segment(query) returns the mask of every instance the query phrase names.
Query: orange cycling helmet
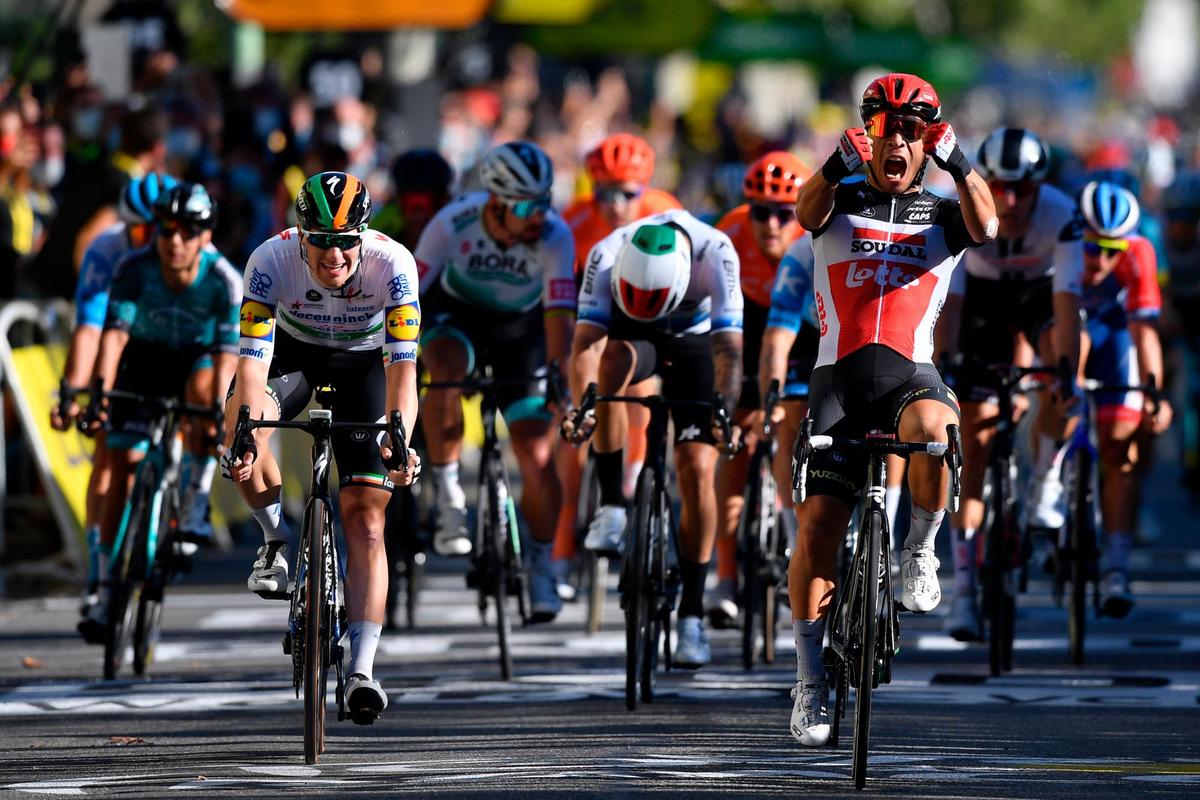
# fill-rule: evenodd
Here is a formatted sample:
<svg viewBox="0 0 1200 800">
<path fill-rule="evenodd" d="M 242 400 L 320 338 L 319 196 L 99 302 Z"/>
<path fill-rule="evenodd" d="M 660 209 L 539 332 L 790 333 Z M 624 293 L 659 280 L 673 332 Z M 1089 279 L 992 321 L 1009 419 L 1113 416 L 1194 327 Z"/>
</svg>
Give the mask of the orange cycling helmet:
<svg viewBox="0 0 1200 800">
<path fill-rule="evenodd" d="M 813 173 L 796 155 L 786 151 L 774 151 L 766 154 L 749 166 L 743 181 L 743 191 L 746 199 L 751 202 L 793 204 L 797 202 L 800 187 Z"/>
<path fill-rule="evenodd" d="M 586 155 L 585 161 L 587 169 L 594 181 L 600 183 L 620 183 L 633 182 L 641 184 L 648 183 L 653 173 L 655 164 L 655 152 L 644 139 L 629 133 L 617 133 L 606 138 L 595 148 Z"/>
</svg>

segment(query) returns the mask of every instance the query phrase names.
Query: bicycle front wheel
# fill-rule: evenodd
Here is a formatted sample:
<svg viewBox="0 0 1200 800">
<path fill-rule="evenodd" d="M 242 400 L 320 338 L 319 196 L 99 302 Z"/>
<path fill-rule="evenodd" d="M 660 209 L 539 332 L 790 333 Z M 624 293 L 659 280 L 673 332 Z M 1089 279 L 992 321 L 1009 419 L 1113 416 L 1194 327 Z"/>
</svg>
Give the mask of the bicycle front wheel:
<svg viewBox="0 0 1200 800">
<path fill-rule="evenodd" d="M 156 476 L 151 464 L 144 462 L 130 496 L 121 549 L 116 556 L 111 575 L 112 581 L 105 641 L 104 664 L 104 678 L 109 681 L 116 677 L 132 644 L 145 569 L 148 518 Z"/>
<path fill-rule="evenodd" d="M 607 594 L 608 559 L 582 547 L 582 542 L 590 522 L 599 506 L 599 483 L 595 473 L 594 459 L 589 457 L 585 464 L 580 483 L 581 490 L 576 515 L 576 536 L 583 563 L 581 570 L 582 579 L 587 583 L 588 606 L 585 629 L 588 634 L 595 634 L 602 628 L 604 613 L 604 604 Z"/>
<path fill-rule="evenodd" d="M 738 530 L 741 542 L 740 560 L 742 577 L 741 591 L 742 609 L 742 661 L 744 669 L 752 670 L 760 654 L 760 624 L 763 620 L 765 609 L 763 593 L 763 535 L 761 470 L 757 467 L 761 459 L 756 452 L 755 467 L 751 469 L 743 498 L 743 508 Z"/>
<path fill-rule="evenodd" d="M 314 500 L 310 504 L 305 521 L 304 542 L 307 564 L 305 580 L 304 639 L 304 747 L 306 764 L 316 763 L 324 749 L 326 717 L 326 690 L 329 647 L 328 643 L 329 629 L 327 613 L 326 535 L 331 526 L 330 510 L 322 500 Z"/>
<path fill-rule="evenodd" d="M 1071 463 L 1068 485 L 1069 498 L 1067 546 L 1070 552 L 1067 569 L 1070 585 L 1068 596 L 1068 611 L 1069 657 L 1072 664 L 1083 665 L 1085 654 L 1084 648 L 1087 608 L 1087 586 L 1091 570 L 1095 546 L 1094 513 L 1094 498 L 1092 490 L 1093 466 L 1091 455 L 1085 446 L 1076 451 Z"/>
<path fill-rule="evenodd" d="M 869 741 L 872 695 L 876 674 L 877 637 L 880 608 L 880 578 L 882 519 L 877 511 L 868 512 L 864 533 L 869 537 L 864 548 L 866 555 L 861 584 L 863 593 L 860 600 L 861 620 L 859 630 L 861 638 L 858 644 L 856 703 L 852 766 L 852 775 L 855 788 L 860 789 L 865 786 Z"/>
<path fill-rule="evenodd" d="M 626 531 L 626 555 L 622 580 L 622 604 L 624 608 L 626 627 L 626 705 L 628 710 L 635 710 L 638 702 L 639 680 L 647 658 L 645 628 L 650 625 L 647 591 L 645 577 L 648 566 L 649 533 L 651 505 L 654 501 L 653 479 L 649 470 L 644 469 L 637 486 L 634 515 Z"/>
<path fill-rule="evenodd" d="M 153 661 L 156 646 L 161 634 L 161 624 L 165 589 L 174 574 L 178 531 L 178 509 L 171 492 L 166 492 L 159 514 L 157 537 L 153 564 L 142 587 L 138 604 L 136 624 L 133 639 L 133 666 L 135 674 L 141 676 Z"/>
</svg>

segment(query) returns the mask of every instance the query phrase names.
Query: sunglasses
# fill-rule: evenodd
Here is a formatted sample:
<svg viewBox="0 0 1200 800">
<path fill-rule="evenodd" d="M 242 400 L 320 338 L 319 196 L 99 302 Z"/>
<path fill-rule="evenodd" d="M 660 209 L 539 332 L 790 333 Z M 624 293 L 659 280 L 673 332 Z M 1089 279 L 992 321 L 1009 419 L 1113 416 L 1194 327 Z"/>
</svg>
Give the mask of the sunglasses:
<svg viewBox="0 0 1200 800">
<path fill-rule="evenodd" d="M 1107 239 L 1095 237 L 1085 237 L 1083 243 L 1083 249 L 1085 254 L 1091 256 L 1098 256 L 1104 254 L 1114 254 L 1120 252 L 1126 252 L 1129 248 L 1129 241 L 1118 239 Z"/>
<path fill-rule="evenodd" d="M 628 190 L 618 186 L 606 185 L 608 186 L 597 186 L 594 193 L 596 201 L 605 203 L 614 204 L 620 201 L 630 202 L 642 196 L 644 190 L 640 187 L 635 190 Z"/>
<path fill-rule="evenodd" d="M 782 227 L 796 220 L 793 207 L 786 205 L 781 205 L 754 203 L 749 208 L 750 219 L 760 223 L 767 223 L 774 217 Z"/>
<path fill-rule="evenodd" d="M 878 138 L 889 138 L 894 132 L 899 131 L 903 139 L 909 142 L 922 141 L 928 127 L 927 123 L 919 117 L 911 115 L 904 115 L 885 111 L 874 115 L 866 121 L 865 130 L 868 135 Z"/>
<path fill-rule="evenodd" d="M 993 180 L 988 182 L 989 188 L 994 196 L 1006 193 L 1011 191 L 1017 198 L 1025 198 L 1037 192 L 1039 184 L 1033 180 L 1011 181 Z"/>
<path fill-rule="evenodd" d="M 168 222 L 158 224 L 158 229 L 159 235 L 167 239 L 171 239 L 178 233 L 184 241 L 190 240 L 198 236 L 206 230 L 203 226 L 184 222 Z"/>
<path fill-rule="evenodd" d="M 510 200 L 503 201 L 507 209 L 516 217 L 520 219 L 527 219 L 539 213 L 543 213 L 549 210 L 551 206 L 551 199 L 547 196 L 514 201 Z"/>
<path fill-rule="evenodd" d="M 328 250 L 336 248 L 345 251 L 357 247 L 362 241 L 362 233 L 328 233 L 304 231 L 305 236 L 311 245 L 319 249 Z"/>
</svg>

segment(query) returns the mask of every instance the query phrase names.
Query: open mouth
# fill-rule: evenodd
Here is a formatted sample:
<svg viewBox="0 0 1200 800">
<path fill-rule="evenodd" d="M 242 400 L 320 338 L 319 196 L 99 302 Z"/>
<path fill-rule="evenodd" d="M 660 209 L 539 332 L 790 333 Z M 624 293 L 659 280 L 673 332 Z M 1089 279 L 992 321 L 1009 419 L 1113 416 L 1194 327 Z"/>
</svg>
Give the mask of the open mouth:
<svg viewBox="0 0 1200 800">
<path fill-rule="evenodd" d="M 888 157 L 884 163 L 884 176 L 890 180 L 899 180 L 903 178 L 907 169 L 907 164 L 902 158 L 896 157 Z"/>
</svg>

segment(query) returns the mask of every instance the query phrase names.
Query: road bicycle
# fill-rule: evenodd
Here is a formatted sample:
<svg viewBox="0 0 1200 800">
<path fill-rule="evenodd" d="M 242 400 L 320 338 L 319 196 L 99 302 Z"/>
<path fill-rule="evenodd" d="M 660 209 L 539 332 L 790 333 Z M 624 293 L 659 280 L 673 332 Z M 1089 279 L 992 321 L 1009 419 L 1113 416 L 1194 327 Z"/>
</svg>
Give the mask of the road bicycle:
<svg viewBox="0 0 1200 800">
<path fill-rule="evenodd" d="M 290 599 L 288 627 L 283 639 L 283 652 L 292 657 L 294 690 L 304 698 L 304 752 L 306 764 L 315 764 L 325 750 L 328 670 L 332 665 L 336 679 L 335 697 L 339 722 L 352 716 L 346 707 L 343 638 L 349 631 L 344 588 L 344 563 L 339 552 L 333 524 L 333 510 L 328 490 L 329 470 L 333 460 L 331 437 L 335 431 L 382 432 L 388 436 L 392 456 L 383 463 L 391 471 L 407 463 L 406 431 L 398 409 L 392 411 L 387 423 L 333 421 L 330 407 L 334 391 L 329 387 L 318 387 L 315 398 L 322 408 L 308 410 L 308 421 L 251 420 L 249 405 L 240 406 L 233 441 L 234 453 L 257 453 L 252 431 L 259 429 L 295 429 L 312 436 L 312 477 L 289 587 L 275 599 Z M 353 721 L 360 723 L 372 722 L 376 712 L 362 708 Z"/>
<path fill-rule="evenodd" d="M 591 521 L 600 507 L 600 495 L 599 482 L 595 472 L 595 459 L 589 452 L 581 475 L 579 500 L 577 506 L 575 526 L 578 568 L 578 579 L 577 596 L 581 593 L 587 597 L 587 612 L 585 618 L 585 631 L 589 634 L 597 634 L 603 625 L 604 605 L 607 595 L 607 584 L 610 560 L 606 555 L 589 550 L 583 544 Z"/>
<path fill-rule="evenodd" d="M 897 441 L 894 434 L 870 432 L 864 440 L 812 434 L 812 418 L 804 419 L 795 447 L 793 486 L 795 503 L 802 504 L 806 497 L 806 474 L 808 461 L 813 450 L 860 451 L 868 455 L 867 480 L 862 493 L 860 522 L 854 552 L 840 581 L 829 617 L 829 645 L 823 655 L 832 679 L 834 691 L 829 746 L 837 746 L 841 719 L 847 712 L 849 688 L 856 691 L 852 765 L 852 777 L 856 790 L 865 786 L 873 689 L 891 681 L 891 662 L 899 647 L 899 604 L 892 596 L 888 526 L 884 501 L 886 485 L 886 456 L 920 453 L 945 460 L 951 475 L 950 508 L 956 511 L 960 492 L 961 442 L 958 425 L 947 425 L 947 442 L 918 443 Z"/>
</svg>

